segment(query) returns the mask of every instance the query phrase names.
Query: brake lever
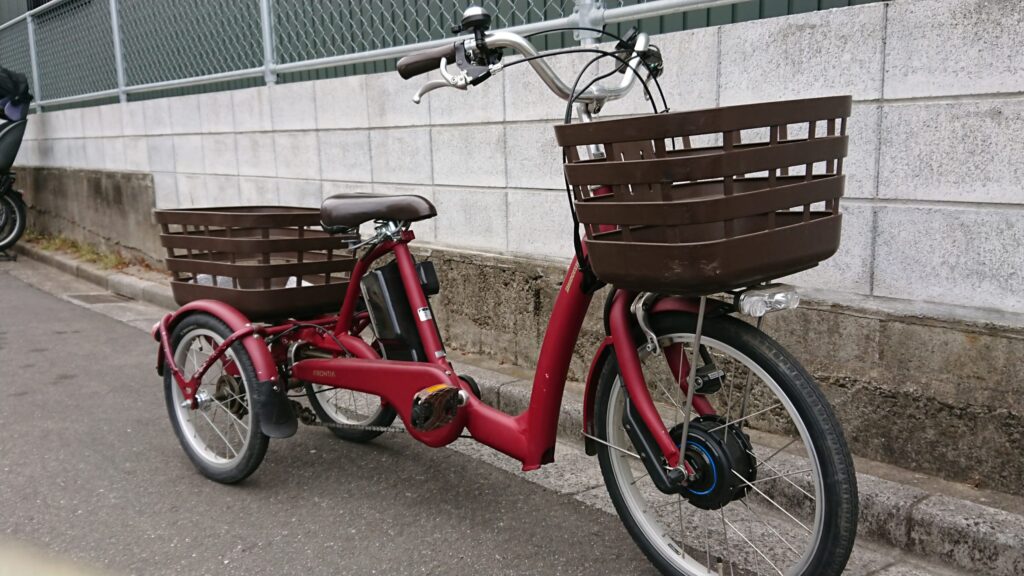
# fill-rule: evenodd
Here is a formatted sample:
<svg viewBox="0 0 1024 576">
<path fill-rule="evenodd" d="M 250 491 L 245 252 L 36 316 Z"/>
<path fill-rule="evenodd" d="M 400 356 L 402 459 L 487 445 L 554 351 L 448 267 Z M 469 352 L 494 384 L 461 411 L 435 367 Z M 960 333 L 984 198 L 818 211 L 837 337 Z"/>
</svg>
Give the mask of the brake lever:
<svg viewBox="0 0 1024 576">
<path fill-rule="evenodd" d="M 412 99 L 415 104 L 420 104 L 423 96 L 434 90 L 451 86 L 446 80 L 431 80 L 422 86 L 415 94 Z"/>
<path fill-rule="evenodd" d="M 446 58 L 442 58 L 440 62 L 440 72 L 443 78 L 442 80 L 432 80 L 423 85 L 412 98 L 414 103 L 420 104 L 423 96 L 437 89 L 449 87 L 466 91 L 469 81 L 464 72 L 457 76 L 449 73 L 446 68 L 448 63 Z"/>
</svg>

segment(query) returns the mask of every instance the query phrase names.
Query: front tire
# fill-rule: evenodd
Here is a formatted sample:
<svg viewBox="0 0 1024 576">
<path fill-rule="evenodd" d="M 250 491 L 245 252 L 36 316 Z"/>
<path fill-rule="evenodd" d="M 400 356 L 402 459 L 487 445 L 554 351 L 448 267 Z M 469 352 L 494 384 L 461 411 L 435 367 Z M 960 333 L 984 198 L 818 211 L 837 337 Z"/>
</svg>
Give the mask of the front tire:
<svg viewBox="0 0 1024 576">
<path fill-rule="evenodd" d="M 708 396 L 720 416 L 691 421 L 687 453 L 702 459 L 718 483 L 718 474 L 739 477 L 744 489 L 723 504 L 692 488 L 683 488 L 680 494 L 665 494 L 656 489 L 639 462 L 622 422 L 627 393 L 613 355 L 605 365 L 600 377 L 595 406 L 595 432 L 599 438 L 620 449 L 598 444 L 599 461 L 609 494 L 625 527 L 641 549 L 663 574 L 692 576 L 725 573 L 762 573 L 815 576 L 837 576 L 842 573 L 853 547 L 857 522 L 857 491 L 853 464 L 839 424 L 814 380 L 778 343 L 748 324 L 731 317 L 706 318 L 702 334 L 702 346 L 727 377 L 719 392 Z M 665 364 L 667 355 L 649 356 L 640 353 L 645 379 L 667 427 L 679 433 L 685 398 Z M 693 314 L 665 313 L 652 317 L 652 326 L 662 349 L 683 345 L 688 359 L 696 357 L 691 351 L 697 319 Z M 754 472 L 727 469 L 721 460 L 717 470 L 708 450 L 696 451 L 698 443 L 707 441 L 709 429 L 717 434 L 712 443 L 735 434 L 731 449 L 754 454 L 746 463 Z M 706 473 L 704 488 L 713 476 Z"/>
<path fill-rule="evenodd" d="M 252 361 L 241 342 L 235 342 L 206 373 L 197 390 L 197 398 L 202 398 L 198 409 L 182 405 L 184 397 L 169 368 L 165 370 L 164 379 L 165 399 L 170 420 L 176 435 L 187 456 L 200 473 L 214 481 L 229 484 L 240 482 L 249 476 L 259 467 L 267 451 L 269 438 L 261 432 L 258 413 L 252 405 L 253 391 L 258 381 Z M 233 333 L 222 321 L 207 313 L 193 313 L 184 317 L 174 328 L 170 343 L 175 362 L 186 378 L 190 378 L 214 351 Z"/>
</svg>

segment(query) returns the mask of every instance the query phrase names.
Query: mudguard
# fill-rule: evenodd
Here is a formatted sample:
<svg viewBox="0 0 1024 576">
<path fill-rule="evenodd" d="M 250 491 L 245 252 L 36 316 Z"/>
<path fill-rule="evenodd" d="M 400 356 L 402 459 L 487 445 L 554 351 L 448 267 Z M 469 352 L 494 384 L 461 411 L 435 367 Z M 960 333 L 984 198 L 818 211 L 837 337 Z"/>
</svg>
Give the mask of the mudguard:
<svg viewBox="0 0 1024 576">
<path fill-rule="evenodd" d="M 292 436 L 297 431 L 297 419 L 292 411 L 285 387 L 281 384 L 275 363 L 269 350 L 257 333 L 251 333 L 238 338 L 252 361 L 258 380 L 253 391 L 253 402 L 259 418 L 262 432 L 271 438 L 284 438 Z M 169 336 L 175 325 L 190 313 L 201 312 L 209 314 L 224 322 L 233 333 L 252 328 L 252 324 L 247 317 L 233 307 L 223 302 L 214 300 L 198 300 L 189 303 L 164 317 L 153 329 L 153 336 L 159 343 L 157 370 L 162 376 L 168 362 L 173 362 L 169 349 Z"/>
</svg>

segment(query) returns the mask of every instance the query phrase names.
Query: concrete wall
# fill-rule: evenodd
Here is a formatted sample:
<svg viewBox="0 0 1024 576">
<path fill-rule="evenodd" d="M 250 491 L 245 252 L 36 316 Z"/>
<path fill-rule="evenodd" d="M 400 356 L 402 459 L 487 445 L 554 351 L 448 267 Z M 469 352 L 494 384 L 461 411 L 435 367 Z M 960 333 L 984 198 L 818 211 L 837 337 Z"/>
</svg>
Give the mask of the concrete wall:
<svg viewBox="0 0 1024 576">
<path fill-rule="evenodd" d="M 161 263 L 164 253 L 159 244 L 159 229 L 153 223 L 150 212 L 154 203 L 153 178 L 148 173 L 37 167 L 17 169 L 17 184 L 31 210 L 28 220 L 33 230 L 48 234 L 58 234 L 97 246 L 108 251 L 120 251 L 129 256 L 146 258 L 155 264 Z"/>
<path fill-rule="evenodd" d="M 855 98 L 843 245 L 837 257 L 793 279 L 799 284 L 823 290 L 1024 313 L 1024 217 L 1023 161 L 1024 94 L 1024 4 L 1016 0 L 900 0 L 658 36 L 668 66 L 663 81 L 671 107 L 682 109 L 767 100 L 851 93 Z M 346 190 L 422 194 L 437 203 L 439 218 L 415 226 L 421 239 L 435 244 L 498 253 L 564 258 L 571 254 L 570 223 L 551 126 L 565 108 L 524 65 L 465 93 L 444 90 L 430 94 L 419 107 L 409 100 L 420 82 L 405 82 L 393 73 L 326 80 L 46 113 L 33 118 L 18 164 L 153 173 L 157 207 L 248 203 L 318 204 L 322 197 Z M 608 113 L 637 112 L 647 108 L 637 92 L 629 102 L 609 104 Z M 555 61 L 560 71 L 571 72 L 581 58 L 563 57 Z"/>
</svg>

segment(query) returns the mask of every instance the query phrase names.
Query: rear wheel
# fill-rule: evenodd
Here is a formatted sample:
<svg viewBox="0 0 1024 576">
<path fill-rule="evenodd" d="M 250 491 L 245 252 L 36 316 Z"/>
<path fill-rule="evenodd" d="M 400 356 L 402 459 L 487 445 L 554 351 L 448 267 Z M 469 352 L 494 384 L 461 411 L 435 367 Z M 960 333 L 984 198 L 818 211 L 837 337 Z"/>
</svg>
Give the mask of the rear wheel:
<svg viewBox="0 0 1024 576">
<path fill-rule="evenodd" d="M 696 318 L 693 314 L 671 313 L 656 315 L 651 322 L 663 354 L 640 353 L 645 380 L 667 428 L 681 446 L 686 400 L 665 358 L 680 358 L 677 347 L 682 347 L 687 358 L 702 358 L 699 364 L 714 364 L 726 374 L 719 391 L 707 396 L 719 414 L 690 417 L 684 460 L 694 474 L 688 485 L 668 495 L 655 488 L 622 423 L 628 395 L 614 358 L 607 362 L 600 378 L 595 407 L 596 434 L 611 446 L 599 444 L 598 455 L 609 494 L 627 530 L 652 562 L 665 574 L 680 575 L 735 574 L 771 574 L 829 576 L 841 574 L 851 552 L 856 531 L 857 511 L 856 485 L 852 462 L 838 422 L 814 381 L 782 347 L 754 327 L 730 317 L 706 319 L 702 334 L 702 354 L 692 354 Z"/>
<path fill-rule="evenodd" d="M 21 198 L 13 194 L 5 194 L 0 200 L 0 250 L 6 250 L 12 247 L 21 237 L 25 229 L 27 217 L 27 209 Z"/>
<path fill-rule="evenodd" d="M 236 342 L 208 370 L 197 388 L 196 398 L 199 406 L 194 409 L 184 403 L 184 397 L 170 370 L 165 370 L 164 382 L 166 403 L 172 426 L 187 456 L 202 474 L 215 481 L 228 484 L 239 482 L 253 473 L 261 463 L 268 448 L 269 438 L 261 432 L 258 416 L 251 403 L 253 388 L 258 380 L 251 359 L 240 342 Z M 195 313 L 184 317 L 175 327 L 170 338 L 175 362 L 186 378 L 191 378 L 213 353 L 233 332 L 223 323 L 209 314 Z"/>
<path fill-rule="evenodd" d="M 380 397 L 351 390 L 330 387 L 317 384 L 306 384 L 306 392 L 311 405 L 320 420 L 326 423 L 352 427 L 351 428 L 331 427 L 331 432 L 339 438 L 353 442 L 367 442 L 383 434 L 383 430 L 361 429 L 359 427 L 385 428 L 391 425 L 397 416 L 394 408 L 383 403 Z"/>
</svg>

